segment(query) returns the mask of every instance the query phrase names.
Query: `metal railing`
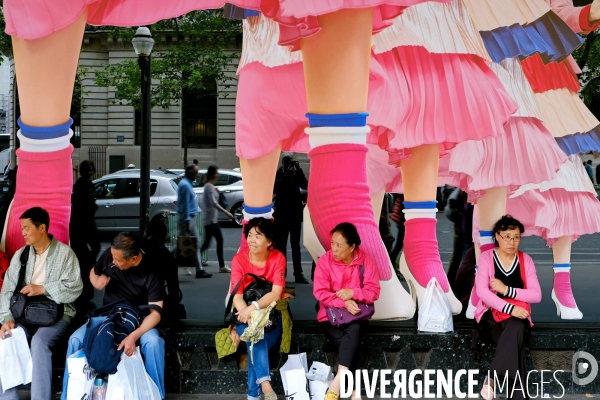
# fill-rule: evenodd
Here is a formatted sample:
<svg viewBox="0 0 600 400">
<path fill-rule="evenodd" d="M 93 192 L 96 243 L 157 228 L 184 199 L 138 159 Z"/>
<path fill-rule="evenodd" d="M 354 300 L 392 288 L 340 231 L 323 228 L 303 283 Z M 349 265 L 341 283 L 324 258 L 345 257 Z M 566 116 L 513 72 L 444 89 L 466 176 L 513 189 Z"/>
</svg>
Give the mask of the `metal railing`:
<svg viewBox="0 0 600 400">
<path fill-rule="evenodd" d="M 177 246 L 177 240 L 179 235 L 178 228 L 178 220 L 176 212 L 170 212 L 166 214 L 166 219 L 168 231 L 167 241 L 166 243 L 168 247 L 173 247 Z M 194 217 L 194 222 L 199 233 L 201 239 L 201 243 L 196 244 L 200 247 L 203 242 L 205 237 L 205 231 L 203 226 L 201 222 L 201 212 Z M 202 253 L 202 261 L 207 261 L 207 250 Z"/>
<path fill-rule="evenodd" d="M 89 160 L 93 161 L 95 165 L 96 171 L 95 176 L 94 174 L 93 179 L 96 179 L 106 175 L 106 146 L 90 146 L 88 152 Z"/>
</svg>

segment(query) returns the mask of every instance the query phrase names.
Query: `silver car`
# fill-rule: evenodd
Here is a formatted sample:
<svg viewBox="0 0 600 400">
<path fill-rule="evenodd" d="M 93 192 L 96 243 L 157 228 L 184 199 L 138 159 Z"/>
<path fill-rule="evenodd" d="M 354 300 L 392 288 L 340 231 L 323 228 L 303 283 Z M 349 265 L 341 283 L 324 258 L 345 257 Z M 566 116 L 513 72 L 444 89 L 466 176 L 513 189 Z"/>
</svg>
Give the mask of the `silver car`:
<svg viewBox="0 0 600 400">
<path fill-rule="evenodd" d="M 100 232 L 136 231 L 139 229 L 140 177 L 139 170 L 130 172 L 121 171 L 117 173 L 106 175 L 94 181 L 94 194 L 98 208 L 95 215 L 96 224 Z M 149 220 L 156 218 L 163 218 L 166 212 L 177 212 L 177 176 L 160 172 L 150 172 L 150 205 Z"/>
<path fill-rule="evenodd" d="M 242 176 L 240 171 L 235 169 L 219 169 L 219 177 L 215 185 L 218 189 L 220 193 L 223 193 L 227 203 L 227 209 L 233 214 L 236 225 L 242 227 L 243 213 L 243 206 L 244 196 L 243 191 Z M 193 183 L 193 189 L 195 192 L 199 206 L 201 203 L 201 197 L 204 192 L 204 176 L 208 171 L 204 169 L 199 171 L 198 177 Z M 220 212 L 219 217 L 219 221 L 229 221 L 229 219 L 225 214 Z M 179 178 L 176 182 L 178 183 L 183 176 L 181 174 Z"/>
</svg>

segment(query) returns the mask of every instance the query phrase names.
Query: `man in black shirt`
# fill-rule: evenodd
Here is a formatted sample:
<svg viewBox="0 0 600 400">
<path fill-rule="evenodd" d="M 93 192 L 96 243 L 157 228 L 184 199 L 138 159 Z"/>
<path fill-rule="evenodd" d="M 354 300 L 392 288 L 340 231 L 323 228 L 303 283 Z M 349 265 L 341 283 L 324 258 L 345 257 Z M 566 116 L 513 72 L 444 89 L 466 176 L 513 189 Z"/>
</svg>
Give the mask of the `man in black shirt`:
<svg viewBox="0 0 600 400">
<path fill-rule="evenodd" d="M 90 272 L 90 279 L 94 287 L 98 290 L 105 289 L 103 301 L 105 305 L 121 300 L 126 300 L 136 306 L 151 304 L 163 308 L 163 291 L 162 280 L 158 271 L 161 257 L 153 257 L 149 250 L 143 247 L 143 241 L 129 233 L 121 233 L 113 239 L 110 248 L 103 253 L 94 267 Z M 149 314 L 140 326 L 120 343 L 118 350 L 123 349 L 128 356 L 135 354 L 136 344 L 139 341 L 148 374 L 156 384 L 163 399 L 165 398 L 164 379 L 164 365 L 165 361 L 164 340 L 160 336 L 156 328 L 161 320 L 161 313 L 151 308 Z M 67 358 L 74 353 L 82 348 L 86 330 L 85 324 L 70 337 Z M 68 387 L 68 374 L 65 370 L 63 385 L 63 393 L 62 400 L 66 400 L 66 395 Z M 105 317 L 94 317 L 91 326 L 97 326 L 103 321 Z"/>
</svg>

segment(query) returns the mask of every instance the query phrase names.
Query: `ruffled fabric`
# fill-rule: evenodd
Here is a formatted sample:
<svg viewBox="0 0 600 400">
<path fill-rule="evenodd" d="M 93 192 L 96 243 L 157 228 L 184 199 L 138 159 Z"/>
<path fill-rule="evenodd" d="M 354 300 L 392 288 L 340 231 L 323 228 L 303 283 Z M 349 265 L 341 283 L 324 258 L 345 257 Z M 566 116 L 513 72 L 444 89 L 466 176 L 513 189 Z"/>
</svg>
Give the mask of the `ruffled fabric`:
<svg viewBox="0 0 600 400">
<path fill-rule="evenodd" d="M 557 138 L 578 133 L 583 133 L 591 131 L 597 127 L 600 123 L 597 118 L 593 115 L 576 93 L 574 93 L 565 88 L 562 89 L 550 90 L 535 95 L 543 115 L 543 119 L 552 135 Z"/>
<path fill-rule="evenodd" d="M 28 40 L 39 39 L 68 26 L 76 20 L 86 7 L 88 7 L 87 23 L 92 25 L 135 26 L 152 24 L 160 20 L 176 17 L 195 10 L 223 8 L 225 0 L 30 0 L 26 1 L 16 0 L 6 0 L 3 8 L 6 21 L 6 33 Z M 294 44 L 295 50 L 299 49 L 298 44 L 300 38 L 316 34 L 320 29 L 316 16 L 337 11 L 346 8 L 373 8 L 373 31 L 378 32 L 390 24 L 393 19 L 401 13 L 404 8 L 427 1 L 436 1 L 445 2 L 450 0 L 228 0 L 227 2 L 246 9 L 259 10 L 282 25 L 281 45 Z"/>
<path fill-rule="evenodd" d="M 521 61 L 522 68 L 534 92 L 541 93 L 550 90 L 565 88 L 569 89 L 572 93 L 578 93 L 580 89 L 580 84 L 576 74 L 572 69 L 570 63 L 565 61 L 561 62 L 553 62 L 545 64 L 539 54 L 536 54 Z"/>
<path fill-rule="evenodd" d="M 406 9 L 403 14 L 396 18 L 391 26 L 373 36 L 373 50 L 377 55 L 401 46 L 421 46 L 431 53 L 473 54 L 491 61 L 480 36 L 468 13 L 466 8 L 461 0 L 453 0 L 449 3 L 426 2 Z"/>
<path fill-rule="evenodd" d="M 600 126 L 596 126 L 593 130 L 582 134 L 576 134 L 555 138 L 560 148 L 568 155 L 578 154 L 580 155 L 590 152 L 600 153 Z"/>
<path fill-rule="evenodd" d="M 490 31 L 481 31 L 482 38 L 493 61 L 499 62 L 507 58 L 525 58 L 538 52 L 545 63 L 564 60 L 583 43 L 583 39 L 571 30 L 568 25 L 553 12 L 549 12 L 542 17 L 526 25 L 515 24 L 508 26 L 502 26 Z"/>
<path fill-rule="evenodd" d="M 481 58 L 471 55 L 449 54 L 431 54 L 421 47 L 407 46 L 374 56 L 371 66 L 372 73 L 380 70 L 386 81 L 377 95 L 370 96 L 369 108 L 373 129 L 368 139 L 369 143 L 377 144 L 391 155 L 389 161 L 393 165 L 410 156 L 409 149 L 424 144 L 440 144 L 440 157 L 446 153 L 458 143 L 467 140 L 478 140 L 503 134 L 506 121 L 517 109 L 517 105 L 505 91 L 499 79 Z"/>
<path fill-rule="evenodd" d="M 509 186 L 512 192 L 522 185 L 529 183 L 537 183 L 554 178 L 557 172 L 567 157 L 560 149 L 541 121 L 535 118 L 512 117 L 505 127 L 505 134 L 494 138 L 489 138 L 482 141 L 468 141 L 459 143 L 450 154 L 440 161 L 440 174 L 453 179 L 445 181 L 471 194 L 471 198 L 480 197 L 483 191 L 492 187 Z"/>
<path fill-rule="evenodd" d="M 491 31 L 497 28 L 502 27 L 510 26 L 514 24 L 525 25 L 534 21 L 540 18 L 551 10 L 545 2 L 537 0 L 462 0 L 465 4 L 473 18 L 479 31 Z"/>
<path fill-rule="evenodd" d="M 498 77 L 508 93 L 518 104 L 519 108 L 513 116 L 528 117 L 534 117 L 541 120 L 543 116 L 531 87 L 523 72 L 520 62 L 516 59 L 508 59 L 500 63 L 492 63 L 490 67 Z"/>
</svg>

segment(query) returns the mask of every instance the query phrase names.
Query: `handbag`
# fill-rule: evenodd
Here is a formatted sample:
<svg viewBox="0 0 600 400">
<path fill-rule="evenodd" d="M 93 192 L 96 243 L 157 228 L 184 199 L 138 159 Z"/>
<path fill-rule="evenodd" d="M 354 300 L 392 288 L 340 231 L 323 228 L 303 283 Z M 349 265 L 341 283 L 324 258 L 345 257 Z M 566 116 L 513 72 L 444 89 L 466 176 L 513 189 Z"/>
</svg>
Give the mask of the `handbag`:
<svg viewBox="0 0 600 400">
<path fill-rule="evenodd" d="M 527 285 L 525 269 L 523 254 L 520 250 L 517 254 L 518 255 L 520 271 L 521 276 L 523 283 L 523 288 L 526 289 Z M 495 309 L 492 309 L 492 316 L 496 322 L 502 322 L 512 317 L 511 315 Z M 509 303 L 521 307 L 527 310 L 531 315 L 531 308 L 530 304 L 513 298 L 504 299 Z"/>
<path fill-rule="evenodd" d="M 251 273 L 246 273 L 236 285 L 230 295 L 226 308 L 224 321 L 226 325 L 235 325 L 240 324 L 235 314 L 235 310 L 232 308 L 233 304 L 233 299 L 241 284 L 246 276 L 249 276 L 253 278 L 253 282 L 246 287 L 243 294 L 243 298 L 247 305 L 253 304 L 251 303 L 259 300 L 266 294 L 271 292 L 273 284 L 263 276 L 258 276 Z M 269 322 L 265 325 L 264 330 L 266 332 L 272 331 L 277 325 L 281 317 L 281 312 L 275 308 L 272 308 L 269 315 Z"/>
<path fill-rule="evenodd" d="M 218 202 L 220 206 L 226 210 L 228 210 L 229 206 L 228 202 L 225 195 L 221 192 L 219 190 L 219 198 Z"/>
<path fill-rule="evenodd" d="M 25 279 L 26 266 L 29 256 L 30 246 L 26 246 L 20 256 L 20 268 L 18 281 L 10 301 L 10 305 L 9 309 L 16 321 L 27 325 L 34 326 L 45 327 L 50 326 L 61 320 L 64 314 L 64 304 L 59 304 L 43 295 L 35 296 L 30 297 L 24 294 L 20 293 Z"/>
<path fill-rule="evenodd" d="M 330 324 L 336 327 L 350 323 L 354 321 L 367 320 L 371 318 L 375 311 L 374 304 L 370 304 L 359 302 L 356 303 L 360 311 L 356 314 L 351 314 L 346 308 L 330 307 L 326 307 L 326 313 Z M 363 289 L 364 271 L 364 265 L 360 265 L 360 288 Z"/>
</svg>

